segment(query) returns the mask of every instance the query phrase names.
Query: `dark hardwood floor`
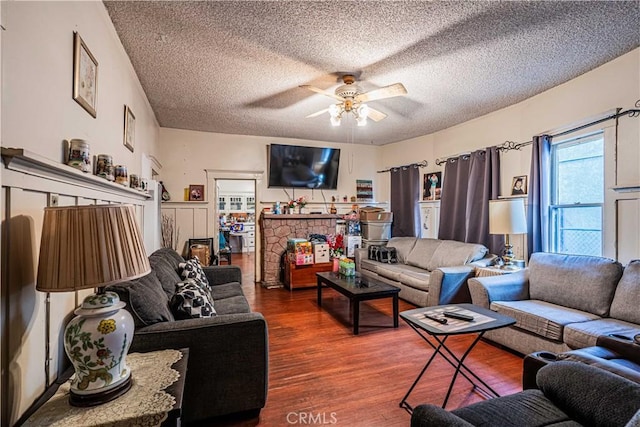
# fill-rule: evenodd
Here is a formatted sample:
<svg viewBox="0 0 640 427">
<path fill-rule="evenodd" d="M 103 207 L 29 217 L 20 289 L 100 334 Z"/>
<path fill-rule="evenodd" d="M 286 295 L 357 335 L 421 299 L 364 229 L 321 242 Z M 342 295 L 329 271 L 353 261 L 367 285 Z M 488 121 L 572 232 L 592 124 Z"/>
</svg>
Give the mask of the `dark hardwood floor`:
<svg viewBox="0 0 640 427">
<path fill-rule="evenodd" d="M 237 426 L 335 425 L 344 426 L 409 426 L 410 416 L 399 403 L 431 354 L 431 348 L 401 319 L 399 329 L 393 329 L 391 299 L 369 301 L 361 304 L 360 336 L 352 335 L 348 300 L 333 290 L 323 291 L 323 309 L 317 307 L 315 289 L 299 289 L 292 292 L 285 289 L 265 289 L 254 283 L 253 254 L 234 255 L 233 264 L 241 266 L 243 273 L 243 287 L 253 309 L 263 313 L 268 323 L 270 348 L 269 388 L 266 406 L 258 418 L 221 420 L 212 425 Z M 479 342 L 465 363 L 501 395 L 521 391 L 522 358 L 486 342 Z M 438 356 L 408 400 L 412 407 L 424 402 L 441 405 L 454 369 Z M 447 408 L 448 410 L 485 399 L 464 378 L 458 378 Z M 473 337 L 461 336 L 448 339 L 452 349 L 462 352 Z M 400 311 L 415 307 L 401 300 Z"/>
</svg>

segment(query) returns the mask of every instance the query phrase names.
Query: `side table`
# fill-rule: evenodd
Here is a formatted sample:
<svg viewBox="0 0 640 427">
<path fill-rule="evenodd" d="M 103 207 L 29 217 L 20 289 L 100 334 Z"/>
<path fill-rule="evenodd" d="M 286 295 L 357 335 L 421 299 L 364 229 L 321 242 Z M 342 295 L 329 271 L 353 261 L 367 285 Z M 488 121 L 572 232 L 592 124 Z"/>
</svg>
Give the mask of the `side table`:
<svg viewBox="0 0 640 427">
<path fill-rule="evenodd" d="M 127 356 L 127 362 L 132 372 L 132 387 L 127 393 L 109 402 L 94 407 L 74 407 L 69 404 L 69 381 L 62 384 L 51 398 L 33 412 L 25 422 L 23 426 L 58 426 L 63 427 L 106 426 L 112 427 L 137 425 L 152 426 L 179 426 L 182 409 L 182 400 L 188 360 L 188 348 L 179 350 L 163 350 L 146 353 L 132 353 Z"/>
<path fill-rule="evenodd" d="M 472 304 L 449 304 L 408 310 L 400 313 L 401 318 L 426 342 L 435 350 L 431 355 L 420 373 L 403 398 L 399 405 L 410 413 L 414 410 L 407 401 L 409 396 L 438 354 L 455 369 L 442 408 L 445 408 L 452 391 L 455 382 L 459 374 L 471 383 L 473 387 L 492 397 L 499 397 L 498 393 L 463 363 L 466 358 L 485 333 L 487 331 L 509 326 L 516 323 L 515 319 Z M 460 358 L 456 356 L 446 345 L 447 340 L 451 335 L 478 334 Z M 447 318 L 442 314 L 446 311 L 474 317 L 472 321 L 459 320 L 454 318 Z M 432 318 L 446 320 L 445 325 L 431 319 Z"/>
</svg>

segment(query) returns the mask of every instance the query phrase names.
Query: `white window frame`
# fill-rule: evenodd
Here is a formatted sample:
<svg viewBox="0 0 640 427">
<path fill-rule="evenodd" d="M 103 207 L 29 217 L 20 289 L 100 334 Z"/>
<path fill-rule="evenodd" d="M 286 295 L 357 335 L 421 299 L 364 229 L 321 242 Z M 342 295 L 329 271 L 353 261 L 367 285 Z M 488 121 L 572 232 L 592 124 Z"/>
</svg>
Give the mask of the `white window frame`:
<svg viewBox="0 0 640 427">
<path fill-rule="evenodd" d="M 579 202 L 558 204 L 559 192 L 557 180 L 558 174 L 558 170 L 557 152 L 560 147 L 567 147 L 601 139 L 603 144 L 603 149 L 602 153 L 603 161 L 603 176 L 606 181 L 606 139 L 604 130 L 600 130 L 583 135 L 552 142 L 551 151 L 551 187 L 549 211 L 549 243 L 551 252 L 559 252 L 558 237 L 556 222 L 557 213 L 560 209 L 567 208 L 582 208 L 599 207 L 601 212 L 601 222 L 600 227 L 601 239 L 600 256 L 604 256 L 605 248 L 605 205 L 604 201 L 605 193 L 605 182 L 603 182 L 603 198 L 602 202 L 596 203 L 585 203 Z"/>
</svg>

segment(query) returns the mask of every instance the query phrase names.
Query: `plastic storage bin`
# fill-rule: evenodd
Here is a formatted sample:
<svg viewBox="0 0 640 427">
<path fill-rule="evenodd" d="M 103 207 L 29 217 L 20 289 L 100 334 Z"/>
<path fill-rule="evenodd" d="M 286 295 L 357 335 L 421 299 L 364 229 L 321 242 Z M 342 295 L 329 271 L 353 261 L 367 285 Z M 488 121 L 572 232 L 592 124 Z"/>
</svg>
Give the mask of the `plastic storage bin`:
<svg viewBox="0 0 640 427">
<path fill-rule="evenodd" d="M 369 240 L 388 240 L 391 235 L 391 222 L 385 221 L 361 221 L 362 235 L 364 239 Z"/>
</svg>

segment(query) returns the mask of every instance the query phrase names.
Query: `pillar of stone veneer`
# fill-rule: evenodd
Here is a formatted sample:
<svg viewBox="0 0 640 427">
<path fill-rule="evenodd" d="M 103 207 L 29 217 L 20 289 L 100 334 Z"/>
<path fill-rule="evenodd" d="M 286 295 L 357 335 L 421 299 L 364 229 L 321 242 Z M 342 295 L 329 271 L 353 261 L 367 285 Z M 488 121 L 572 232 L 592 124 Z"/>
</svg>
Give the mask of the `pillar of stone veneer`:
<svg viewBox="0 0 640 427">
<path fill-rule="evenodd" d="M 283 287 L 283 283 L 279 280 L 282 255 L 286 250 L 288 238 L 308 238 L 310 234 L 335 234 L 337 220 L 340 216 L 327 214 L 299 214 L 289 215 L 261 214 L 259 222 L 261 239 L 261 255 L 262 259 L 261 268 L 262 286 L 269 288 Z"/>
</svg>

